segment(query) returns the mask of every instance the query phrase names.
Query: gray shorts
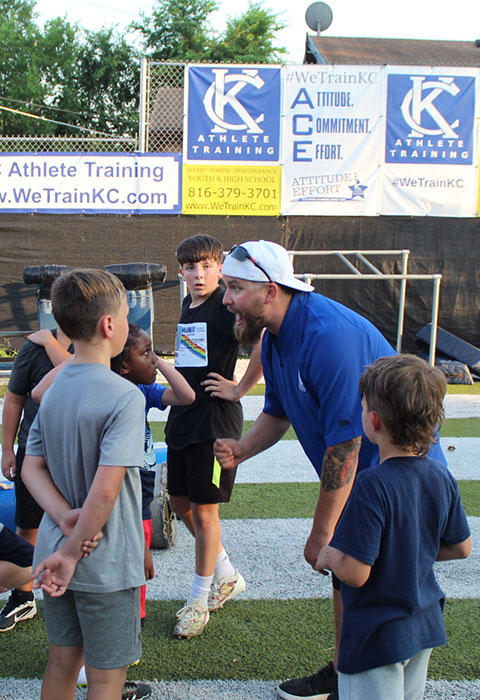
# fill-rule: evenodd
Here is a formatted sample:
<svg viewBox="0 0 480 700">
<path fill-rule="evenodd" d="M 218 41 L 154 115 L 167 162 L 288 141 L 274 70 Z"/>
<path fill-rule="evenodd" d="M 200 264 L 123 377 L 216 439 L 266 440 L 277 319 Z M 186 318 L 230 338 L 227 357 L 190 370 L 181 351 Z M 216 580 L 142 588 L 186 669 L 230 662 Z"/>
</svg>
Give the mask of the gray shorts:
<svg viewBox="0 0 480 700">
<path fill-rule="evenodd" d="M 343 700 L 421 700 L 424 696 L 428 665 L 432 649 L 430 648 L 421 651 L 411 658 L 404 661 L 355 674 L 338 673 L 338 696 Z"/>
<path fill-rule="evenodd" d="M 141 658 L 140 595 L 140 587 L 107 593 L 95 593 L 67 590 L 63 596 L 55 598 L 43 593 L 46 627 L 50 643 L 57 646 L 83 646 L 84 658 L 87 664 L 99 669 L 111 669 L 125 667 Z"/>
</svg>

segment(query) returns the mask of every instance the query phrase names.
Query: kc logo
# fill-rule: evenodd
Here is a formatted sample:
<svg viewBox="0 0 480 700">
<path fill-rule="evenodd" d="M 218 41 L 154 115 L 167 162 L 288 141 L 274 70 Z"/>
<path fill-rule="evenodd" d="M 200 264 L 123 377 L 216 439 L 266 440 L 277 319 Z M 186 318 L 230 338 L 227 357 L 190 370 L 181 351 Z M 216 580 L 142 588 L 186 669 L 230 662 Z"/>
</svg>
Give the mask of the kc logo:
<svg viewBox="0 0 480 700">
<path fill-rule="evenodd" d="M 464 165 L 473 163 L 473 140 L 475 79 L 472 75 L 453 71 L 450 75 L 441 74 L 435 75 L 426 73 L 416 75 L 392 73 L 388 75 L 386 141 L 385 162 L 397 163 L 450 164 Z"/>
<path fill-rule="evenodd" d="M 246 85 L 250 85 L 257 89 L 261 89 L 265 83 L 259 75 L 257 69 L 245 69 L 240 73 L 235 73 L 228 75 L 228 68 L 219 68 L 212 71 L 215 76 L 215 81 L 211 84 L 206 93 L 203 102 L 207 114 L 216 126 L 212 128 L 212 132 L 225 132 L 229 130 L 245 130 L 249 133 L 264 133 L 259 123 L 263 122 L 265 117 L 264 112 L 254 119 L 236 96 Z M 226 104 L 232 108 L 242 123 L 229 123 L 225 121 L 224 116 Z M 226 93 L 226 85 L 232 82 L 236 83 Z"/>
<path fill-rule="evenodd" d="M 459 118 L 449 125 L 446 120 L 434 103 L 437 98 L 441 95 L 442 91 L 446 91 L 454 97 L 458 95 L 460 90 L 454 82 L 454 78 L 442 77 L 437 80 L 427 80 L 422 76 L 410 76 L 414 87 L 406 94 L 401 107 L 401 112 L 406 122 L 412 129 L 409 136 L 414 137 L 429 136 L 443 136 L 449 138 L 458 138 L 458 134 L 453 130 L 459 126 Z M 422 127 L 422 118 L 424 110 L 438 126 L 437 130 Z"/>
<path fill-rule="evenodd" d="M 224 65 L 200 66 L 188 66 L 187 136 L 184 154 L 187 161 L 209 160 L 220 161 L 237 161 L 278 162 L 280 149 L 280 95 L 281 91 L 280 76 L 280 67 Z"/>
</svg>

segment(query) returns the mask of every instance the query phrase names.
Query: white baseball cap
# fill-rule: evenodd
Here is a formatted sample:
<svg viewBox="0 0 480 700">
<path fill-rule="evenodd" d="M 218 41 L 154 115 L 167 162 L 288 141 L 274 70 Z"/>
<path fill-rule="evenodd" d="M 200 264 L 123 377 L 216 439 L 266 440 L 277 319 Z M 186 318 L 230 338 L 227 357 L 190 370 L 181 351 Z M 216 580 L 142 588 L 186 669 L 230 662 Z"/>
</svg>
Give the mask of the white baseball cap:
<svg viewBox="0 0 480 700">
<path fill-rule="evenodd" d="M 286 249 L 282 246 L 270 241 L 260 240 L 258 241 L 249 241 L 238 246 L 234 246 L 223 262 L 222 274 L 230 277 L 259 282 L 274 282 L 298 291 L 309 292 L 313 291 L 313 287 L 298 279 L 294 275 L 293 265 Z"/>
</svg>

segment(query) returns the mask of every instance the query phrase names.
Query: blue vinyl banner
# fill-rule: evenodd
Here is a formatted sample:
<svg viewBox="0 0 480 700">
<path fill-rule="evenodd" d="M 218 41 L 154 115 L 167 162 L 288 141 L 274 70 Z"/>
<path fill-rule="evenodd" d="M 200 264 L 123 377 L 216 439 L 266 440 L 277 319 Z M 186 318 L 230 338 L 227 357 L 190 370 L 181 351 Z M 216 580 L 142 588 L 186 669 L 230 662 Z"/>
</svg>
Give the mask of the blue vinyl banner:
<svg viewBox="0 0 480 700">
<path fill-rule="evenodd" d="M 13 212 L 79 214 L 179 214 L 181 210 L 181 155 L 177 153 L 167 154 L 157 154 L 88 152 L 84 153 L 60 152 L 33 153 L 23 152 L 0 153 L 0 213 Z"/>
<path fill-rule="evenodd" d="M 474 216 L 477 185 L 477 150 L 476 119 L 479 113 L 475 95 L 478 89 L 479 71 L 475 68 L 410 66 L 386 66 L 386 120 L 384 161 L 382 167 L 382 197 L 380 213 L 388 215 Z"/>
<path fill-rule="evenodd" d="M 186 162 L 211 161 L 236 162 L 245 163 L 249 162 L 278 163 L 280 159 L 280 125 L 281 71 L 279 67 L 233 65 L 189 65 L 187 69 L 187 118 L 185 129 L 184 157 Z"/>
<path fill-rule="evenodd" d="M 430 164 L 473 165 L 473 136 L 475 100 L 475 77 L 471 75 L 460 75 L 456 72 L 449 75 L 449 69 L 437 69 L 436 73 L 427 72 L 414 74 L 393 72 L 388 75 L 386 139 L 385 162 L 401 164 Z"/>
</svg>

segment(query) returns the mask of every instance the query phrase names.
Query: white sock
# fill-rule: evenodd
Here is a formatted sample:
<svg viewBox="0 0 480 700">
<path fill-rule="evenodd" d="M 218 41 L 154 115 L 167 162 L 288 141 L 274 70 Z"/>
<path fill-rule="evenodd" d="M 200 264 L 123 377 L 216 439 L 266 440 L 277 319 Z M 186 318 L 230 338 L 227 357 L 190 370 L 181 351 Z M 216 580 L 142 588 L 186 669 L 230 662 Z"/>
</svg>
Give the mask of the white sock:
<svg viewBox="0 0 480 700">
<path fill-rule="evenodd" d="M 224 548 L 219 554 L 216 561 L 215 572 L 214 574 L 216 579 L 221 578 L 233 578 L 235 574 L 235 569 L 232 565 L 226 552 Z"/>
<path fill-rule="evenodd" d="M 194 599 L 200 600 L 202 605 L 206 606 L 208 602 L 208 597 L 211 586 L 213 579 L 213 575 L 209 576 L 202 576 L 195 574 L 193 583 L 191 591 L 189 598 Z"/>
</svg>

